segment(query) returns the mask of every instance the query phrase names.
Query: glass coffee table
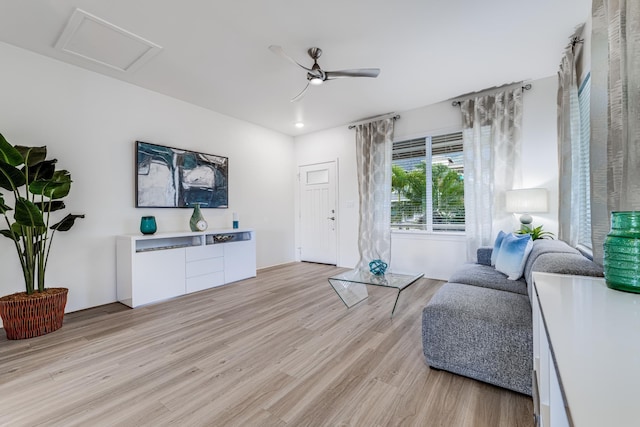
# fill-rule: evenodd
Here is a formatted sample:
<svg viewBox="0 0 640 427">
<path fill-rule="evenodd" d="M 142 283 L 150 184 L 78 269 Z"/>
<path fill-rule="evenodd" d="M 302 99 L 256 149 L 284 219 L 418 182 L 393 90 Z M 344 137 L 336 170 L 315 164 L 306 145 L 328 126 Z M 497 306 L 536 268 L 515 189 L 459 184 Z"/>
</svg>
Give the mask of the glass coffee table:
<svg viewBox="0 0 640 427">
<path fill-rule="evenodd" d="M 368 294 L 366 286 L 371 285 L 397 289 L 398 291 L 391 315 L 393 317 L 401 292 L 416 282 L 423 276 L 423 273 L 415 274 L 401 274 L 389 273 L 379 276 L 373 275 L 369 271 L 354 269 L 329 278 L 328 281 L 346 306 L 350 308 L 367 298 Z"/>
</svg>

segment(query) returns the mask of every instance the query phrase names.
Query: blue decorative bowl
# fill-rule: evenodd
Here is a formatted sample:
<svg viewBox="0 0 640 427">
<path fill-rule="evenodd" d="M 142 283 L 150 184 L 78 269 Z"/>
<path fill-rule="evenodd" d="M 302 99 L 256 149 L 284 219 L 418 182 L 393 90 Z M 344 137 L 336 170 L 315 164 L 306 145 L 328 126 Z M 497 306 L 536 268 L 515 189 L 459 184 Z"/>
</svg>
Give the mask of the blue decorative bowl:
<svg viewBox="0 0 640 427">
<path fill-rule="evenodd" d="M 369 267 L 370 271 L 373 275 L 380 276 L 384 275 L 386 271 L 388 265 L 384 262 L 381 260 L 378 259 L 374 260 L 369 263 Z"/>
</svg>

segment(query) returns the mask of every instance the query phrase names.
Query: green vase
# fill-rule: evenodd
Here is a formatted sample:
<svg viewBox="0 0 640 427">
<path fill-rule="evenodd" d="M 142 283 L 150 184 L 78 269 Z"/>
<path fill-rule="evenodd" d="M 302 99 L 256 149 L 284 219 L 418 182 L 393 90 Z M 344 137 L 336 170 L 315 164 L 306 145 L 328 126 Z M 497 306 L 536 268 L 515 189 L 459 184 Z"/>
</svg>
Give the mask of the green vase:
<svg viewBox="0 0 640 427">
<path fill-rule="evenodd" d="M 142 234 L 149 235 L 153 234 L 157 231 L 157 227 L 156 220 L 154 216 L 143 216 L 141 219 L 140 230 Z"/>
<path fill-rule="evenodd" d="M 604 254 L 603 265 L 606 284 L 609 288 L 636 293 L 640 293 L 640 211 L 628 211 L 624 212 L 611 212 L 611 230 L 604 241 Z"/>
<path fill-rule="evenodd" d="M 207 228 L 207 222 L 205 221 L 200 209 L 200 204 L 195 204 L 194 210 L 189 222 L 191 231 L 197 232 L 198 231 L 205 231 Z"/>
</svg>

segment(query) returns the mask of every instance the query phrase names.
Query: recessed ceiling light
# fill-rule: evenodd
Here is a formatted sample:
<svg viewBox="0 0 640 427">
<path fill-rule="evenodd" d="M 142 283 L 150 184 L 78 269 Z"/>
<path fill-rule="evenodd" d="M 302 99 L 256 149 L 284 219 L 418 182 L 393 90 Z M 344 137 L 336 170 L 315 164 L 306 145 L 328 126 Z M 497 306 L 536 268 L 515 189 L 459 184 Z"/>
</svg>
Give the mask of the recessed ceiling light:
<svg viewBox="0 0 640 427">
<path fill-rule="evenodd" d="M 304 123 L 302 122 L 296 122 L 295 125 L 295 127 L 299 129 L 304 127 Z"/>
</svg>

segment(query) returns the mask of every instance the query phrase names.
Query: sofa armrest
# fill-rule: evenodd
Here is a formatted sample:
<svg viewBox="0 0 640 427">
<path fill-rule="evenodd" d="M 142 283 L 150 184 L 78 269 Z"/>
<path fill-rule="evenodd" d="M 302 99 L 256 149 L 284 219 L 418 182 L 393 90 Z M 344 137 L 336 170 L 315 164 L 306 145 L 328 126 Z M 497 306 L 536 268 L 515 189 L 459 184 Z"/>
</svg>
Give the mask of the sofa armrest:
<svg viewBox="0 0 640 427">
<path fill-rule="evenodd" d="M 489 266 L 491 266 L 491 257 L 493 249 L 492 247 L 481 247 L 477 249 L 477 263 Z"/>
</svg>

